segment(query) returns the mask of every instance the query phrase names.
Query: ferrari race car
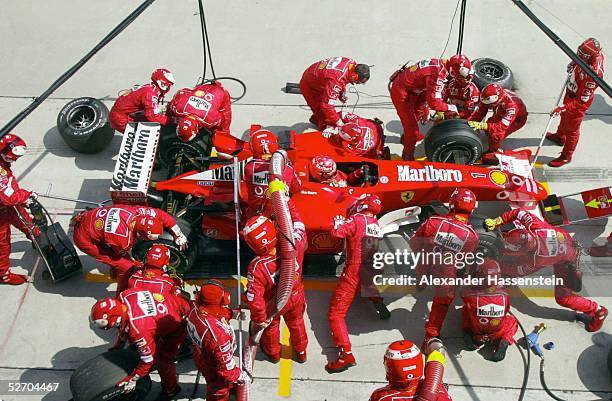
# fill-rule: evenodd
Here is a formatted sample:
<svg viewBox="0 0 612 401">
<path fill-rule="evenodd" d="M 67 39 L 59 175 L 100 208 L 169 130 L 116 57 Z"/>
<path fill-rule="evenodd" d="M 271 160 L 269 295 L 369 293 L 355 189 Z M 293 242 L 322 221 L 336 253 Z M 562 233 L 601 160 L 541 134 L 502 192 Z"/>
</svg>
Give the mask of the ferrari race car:
<svg viewBox="0 0 612 401">
<path fill-rule="evenodd" d="M 509 202 L 513 206 L 533 209 L 548 196 L 545 188 L 533 178 L 529 164 L 529 153 L 516 153 L 512 155 L 500 155 L 500 166 L 496 168 L 473 165 L 482 151 L 482 144 L 464 120 L 451 120 L 434 126 L 427 135 L 426 148 L 429 158 L 435 161 L 407 161 L 360 157 L 351 154 L 332 140 L 324 138 L 318 131 L 297 134 L 292 131 L 279 134 L 279 142 L 302 181 L 302 191 L 291 196 L 305 223 L 309 242 L 307 254 L 332 255 L 342 252 L 343 242 L 330 235 L 334 215 L 346 215 L 348 209 L 361 194 L 376 193 L 382 200 L 382 216 L 393 212 L 393 220 L 414 212 L 413 206 L 422 206 L 447 200 L 456 187 L 470 188 L 481 201 Z M 205 142 L 179 144 L 163 135 L 157 155 L 162 155 L 169 172 L 170 178 L 152 183 L 152 189 L 142 186 L 138 202 L 147 201 L 150 206 L 161 207 L 177 217 L 184 231 L 190 232 L 190 247 L 185 253 L 173 248 L 173 263 L 178 271 L 186 271 L 202 256 L 198 269 L 210 262 L 211 256 L 229 255 L 235 255 L 236 227 L 234 201 L 235 159 L 240 178 L 251 155 L 248 143 L 227 135 L 213 135 L 212 142 L 219 156 L 211 157 Z M 338 169 L 348 174 L 363 167 L 366 173 L 361 186 L 331 187 L 314 181 L 308 171 L 309 160 L 318 155 L 329 155 L 336 161 Z M 124 137 L 131 138 L 134 148 L 148 149 L 142 160 L 150 159 L 151 150 L 157 146 L 155 135 L 143 135 L 156 124 L 139 124 Z M 140 164 L 125 160 L 132 156 L 122 148 L 114 175 L 135 176 L 134 172 L 121 172 L 119 166 L 122 162 L 131 169 Z M 135 246 L 134 253 L 140 258 L 152 243 L 142 243 Z M 153 170 L 152 163 L 140 169 L 149 171 L 137 175 L 145 178 Z M 239 192 L 242 199 L 246 191 L 246 184 L 240 181 Z M 135 200 L 113 196 L 116 202 L 131 202 Z M 266 183 L 267 174 L 253 178 Z M 261 127 L 253 125 L 251 133 Z M 464 164 L 436 161 L 443 160 Z M 173 245 L 168 237 L 167 245 Z M 168 142 L 173 145 L 168 151 Z"/>
</svg>

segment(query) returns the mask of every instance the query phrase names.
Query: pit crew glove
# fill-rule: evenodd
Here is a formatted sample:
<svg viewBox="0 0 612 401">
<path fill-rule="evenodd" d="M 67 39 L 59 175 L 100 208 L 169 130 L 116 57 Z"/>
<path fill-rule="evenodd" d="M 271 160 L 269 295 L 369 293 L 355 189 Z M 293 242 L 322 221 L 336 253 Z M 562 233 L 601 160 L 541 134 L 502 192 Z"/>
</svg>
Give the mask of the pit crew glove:
<svg viewBox="0 0 612 401">
<path fill-rule="evenodd" d="M 267 320 L 260 322 L 252 322 L 254 323 L 258 326 L 264 329 L 268 327 L 271 324 L 272 320 L 273 319 L 267 319 Z"/>
<path fill-rule="evenodd" d="M 457 109 L 456 105 L 452 104 L 447 104 L 448 109 L 447 111 L 449 112 L 458 113 L 458 109 Z"/>
<path fill-rule="evenodd" d="M 568 63 L 566 70 L 568 74 L 572 72 L 575 65 L 576 64 L 572 61 L 573 62 Z"/>
<path fill-rule="evenodd" d="M 486 131 L 488 127 L 488 125 L 486 122 L 468 121 L 468 125 L 475 130 L 482 130 Z"/>
<path fill-rule="evenodd" d="M 185 250 L 187 247 L 187 242 L 188 242 L 187 238 L 182 232 L 178 225 L 174 225 L 171 229 L 172 232 L 174 236 L 174 240 L 176 244 L 179 248 L 181 250 Z"/>
<path fill-rule="evenodd" d="M 339 131 L 337 127 L 328 126 L 327 128 L 322 131 L 322 136 L 325 138 L 329 138 L 332 136 L 338 135 L 338 131 Z"/>
<path fill-rule="evenodd" d="M 239 378 L 237 379 L 237 383 L 253 383 L 252 375 L 251 377 L 245 370 L 241 371 Z"/>
<path fill-rule="evenodd" d="M 246 321 L 246 314 L 239 305 L 236 309 L 231 309 L 231 319 L 233 319 L 242 321 Z"/>
<path fill-rule="evenodd" d="M 26 199 L 25 204 L 26 206 L 30 206 L 32 204 L 38 199 L 38 195 L 36 192 L 32 191 L 31 193 L 30 191 L 29 197 Z"/>
<path fill-rule="evenodd" d="M 276 179 L 269 183 L 267 188 L 265 192 L 265 196 L 269 199 L 271 198 L 273 193 L 277 191 L 281 190 L 288 194 L 289 193 L 289 189 L 286 183 L 283 181 Z"/>
<path fill-rule="evenodd" d="M 487 218 L 489 219 L 485 219 L 484 223 L 484 227 L 486 231 L 492 231 L 497 227 L 503 224 L 503 221 L 501 217 L 498 217 L 494 219 Z"/>
<path fill-rule="evenodd" d="M 343 216 L 339 215 L 338 215 L 334 217 L 334 229 L 336 229 L 342 224 L 345 222 L 345 218 Z"/>
<path fill-rule="evenodd" d="M 563 105 L 557 107 L 551 111 L 550 116 L 557 116 L 567 111 L 567 108 Z"/>
<path fill-rule="evenodd" d="M 339 95 L 339 99 L 342 103 L 346 103 L 348 101 L 348 97 L 345 91 L 342 91 Z"/>
<path fill-rule="evenodd" d="M 134 374 L 135 375 L 131 375 L 127 376 L 116 384 L 116 387 L 118 387 L 122 389 L 122 393 L 125 394 L 134 391 L 136 387 L 137 381 L 140 377 L 139 376 Z"/>
</svg>

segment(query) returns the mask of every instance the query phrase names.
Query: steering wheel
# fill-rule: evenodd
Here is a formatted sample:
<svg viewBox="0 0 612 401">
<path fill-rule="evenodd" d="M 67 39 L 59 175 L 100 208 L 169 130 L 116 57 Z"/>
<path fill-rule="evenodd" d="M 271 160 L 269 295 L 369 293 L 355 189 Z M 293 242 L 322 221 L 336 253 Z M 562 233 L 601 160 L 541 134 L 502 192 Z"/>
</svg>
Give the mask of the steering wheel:
<svg viewBox="0 0 612 401">
<path fill-rule="evenodd" d="M 370 165 L 366 164 L 362 166 L 364 175 L 363 176 L 363 182 L 364 186 L 375 185 L 377 181 L 377 177 L 375 175 L 371 175 L 370 172 Z"/>
</svg>

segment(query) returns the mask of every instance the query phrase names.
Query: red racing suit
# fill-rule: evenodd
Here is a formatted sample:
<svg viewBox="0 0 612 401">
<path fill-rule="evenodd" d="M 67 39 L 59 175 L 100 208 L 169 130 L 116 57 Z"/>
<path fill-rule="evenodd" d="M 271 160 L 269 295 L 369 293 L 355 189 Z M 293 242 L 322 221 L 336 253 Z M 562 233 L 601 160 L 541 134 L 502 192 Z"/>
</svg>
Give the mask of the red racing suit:
<svg viewBox="0 0 612 401">
<path fill-rule="evenodd" d="M 180 284 L 179 279 L 175 279 L 169 276 L 169 275 L 158 269 L 144 268 L 133 273 L 129 279 L 128 284 L 128 288 L 135 288 L 152 291 L 152 293 L 169 294 L 174 296 L 180 294 Z"/>
<path fill-rule="evenodd" d="M 345 123 L 356 123 L 361 132 L 360 137 L 349 142 L 345 140 L 338 135 L 334 136 L 330 139 L 334 145 L 340 145 L 347 153 L 359 156 L 376 158 L 384 145 L 384 135 L 382 125 L 376 123 L 374 120 L 366 119 L 351 113 L 342 113 L 342 121 Z"/>
<path fill-rule="evenodd" d="M 269 217 L 272 215 L 272 205 L 264 194 L 268 186 L 268 181 L 270 166 L 270 160 L 256 159 L 254 158 L 247 163 L 244 168 L 244 180 L 247 188 L 246 211 L 246 215 L 245 222 L 249 218 L 257 214 L 263 214 Z M 300 192 L 302 185 L 301 181 L 291 166 L 287 165 L 283 173 L 283 180 L 288 186 L 291 194 Z M 291 201 L 289 205 L 293 212 L 297 212 Z"/>
<path fill-rule="evenodd" d="M 443 91 L 443 100 L 447 103 L 457 106 L 459 118 L 466 119 L 474 112 L 479 102 L 480 96 L 480 92 L 477 86 L 473 82 L 469 82 L 467 85 L 463 85 L 456 80 L 451 79 L 451 80 L 447 82 Z"/>
<path fill-rule="evenodd" d="M 520 277 L 527 276 L 549 266 L 554 266 L 554 275 L 566 281 L 571 279 L 568 269 L 568 264 L 578 263 L 577 251 L 573 244 L 573 239 L 567 231 L 552 226 L 548 223 L 543 221 L 528 211 L 521 209 L 516 209 L 503 213 L 501 217 L 504 223 L 518 221 L 522 227 L 518 228 L 527 231 L 537 239 L 537 247 L 532 253 L 524 252 L 519 253 L 515 262 L 502 264 L 502 272 L 504 276 L 513 277 Z M 565 282 L 564 285 L 555 285 L 555 300 L 561 306 L 591 315 L 597 310 L 598 304 L 573 292 Z"/>
<path fill-rule="evenodd" d="M 429 260 L 421 261 L 416 267 L 417 279 L 420 285 L 422 279 L 426 276 L 451 279 L 456 278 L 457 267 L 453 264 L 443 264 L 450 257 L 433 257 L 437 255 L 447 255 L 458 261 L 460 253 L 464 259 L 466 253 L 475 253 L 479 240 L 478 234 L 467 222 L 467 216 L 456 214 L 450 214 L 446 216 L 433 216 L 427 219 L 419 228 L 410 241 L 411 252 L 420 252 L 423 256 L 427 255 Z M 442 326 L 449 307 L 454 298 L 455 290 L 454 285 L 442 285 L 434 287 L 434 296 L 429 317 L 425 326 L 426 340 L 432 337 L 439 337 Z"/>
<path fill-rule="evenodd" d="M 137 114 L 144 114 L 144 121 L 155 122 L 165 126 L 168 122 L 168 117 L 162 113 L 159 102 L 163 99 L 163 93 L 156 85 L 151 83 L 133 88 L 129 92 L 118 97 L 110 111 L 109 118 L 110 125 L 113 129 L 122 133 L 125 131 L 126 125 L 130 122 L 139 121 L 143 121 L 143 116 Z"/>
<path fill-rule="evenodd" d="M 485 281 L 483 287 L 477 287 L 465 288 L 462 292 L 463 304 L 463 331 L 471 334 L 473 339 L 479 342 L 498 341 L 504 338 L 511 346 L 514 342 L 514 336 L 518 329 L 518 324 L 516 318 L 509 313 L 510 307 L 510 298 L 507 292 L 502 288 L 487 285 L 488 278 L 484 278 Z M 492 263 L 497 264 L 493 259 L 487 259 L 484 263 Z"/>
<path fill-rule="evenodd" d="M 341 222 L 336 222 L 331 232 L 332 236 L 346 239 L 346 262 L 331 299 L 328 311 L 328 320 L 335 345 L 344 352 L 351 352 L 351 344 L 345 319 L 347 313 L 354 299 L 363 287 L 365 296 L 372 300 L 381 298 L 379 293 L 373 282 L 374 271 L 373 266 L 374 253 L 378 252 L 378 244 L 382 236 L 377 217 L 361 213 L 354 213 L 350 218 Z"/>
<path fill-rule="evenodd" d="M 578 143 L 580 132 L 580 126 L 586 112 L 594 100 L 594 94 L 597 88 L 597 84 L 576 65 L 573 62 L 568 66 L 571 71 L 571 75 L 567 87 L 563 103 L 566 110 L 560 115 L 561 119 L 557 131 L 557 136 L 561 138 L 565 143 L 561 155 L 567 159 L 571 159 Z M 603 78 L 604 72 L 604 55 L 600 53 L 600 56 L 594 59 L 591 67 L 599 76 Z"/>
<path fill-rule="evenodd" d="M 361 186 L 364 174 L 361 169 L 357 169 L 347 175 L 347 174 L 337 169 L 335 176 L 330 178 L 320 180 L 319 183 L 333 187 Z"/>
<path fill-rule="evenodd" d="M 446 67 L 446 60 L 433 58 L 420 61 L 397 71 L 391 78 L 392 82 L 390 91 L 391 99 L 402 124 L 403 132 L 402 142 L 404 147 L 402 156 L 406 159 L 413 159 L 415 146 L 417 139 L 420 135 L 418 121 L 420 117 L 419 110 L 425 100 L 430 109 L 443 112 L 449 111 L 449 105 L 443 99 L 444 81 L 449 73 Z"/>
<path fill-rule="evenodd" d="M 340 114 L 336 111 L 335 106 L 340 102 L 344 103 L 346 87 L 349 82 L 349 76 L 354 70 L 357 64 L 355 60 L 344 57 L 331 57 L 314 63 L 305 70 L 300 82 L 300 90 L 313 113 L 313 121 L 321 131 L 328 126 L 336 126 L 341 119 Z"/>
<path fill-rule="evenodd" d="M 289 330 L 291 346 L 297 354 L 306 351 L 308 340 L 304 322 L 304 314 L 306 306 L 306 302 L 302 277 L 302 260 L 298 257 L 298 264 L 292 293 L 285 307 L 276 315 L 265 329 L 261 338 L 260 344 L 263 350 L 269 355 L 280 355 L 281 348 L 280 341 L 280 317 L 282 317 Z M 277 280 L 280 274 L 280 258 L 276 256 L 259 256 L 252 260 L 248 267 L 247 277 L 246 300 L 250 313 L 251 321 L 261 325 L 271 317 L 271 310 L 276 300 L 277 286 Z M 303 255 L 306 245 L 306 235 L 295 235 L 296 245 L 298 255 Z"/>
<path fill-rule="evenodd" d="M 129 289 L 121 293 L 120 300 L 127 308 L 128 317 L 122 328 L 122 334 L 126 336 L 130 343 L 135 345 L 140 355 L 140 360 L 131 375 L 147 376 L 155 364 L 160 376 L 162 387 L 169 394 L 178 387 L 175 362 L 180 346 L 183 342 L 187 333 L 183 318 L 189 312 L 189 305 L 180 297 L 167 296 L 140 289 Z"/>
<path fill-rule="evenodd" d="M 10 165 L 0 159 L 0 277 L 8 273 L 10 265 L 11 241 L 11 226 L 14 226 L 26 235 L 30 240 L 30 234 L 27 228 L 19 218 L 15 209 L 18 208 L 23 218 L 29 223 L 31 223 L 31 218 L 24 205 L 32 192 L 20 188 L 15 177 L 10 168 Z M 36 236 L 38 229 L 31 226 Z"/>
<path fill-rule="evenodd" d="M 373 392 L 368 401 L 416 401 L 419 397 L 420 389 L 420 385 L 412 388 L 405 388 L 391 384 L 378 389 Z M 438 395 L 435 401 L 452 401 L 452 399 L 444 386 L 439 386 Z"/>
<path fill-rule="evenodd" d="M 468 119 L 470 121 L 482 121 L 491 107 L 493 110 L 493 114 L 487 121 L 487 127 L 486 131 L 489 138 L 489 152 L 493 152 L 498 150 L 503 140 L 512 133 L 523 127 L 526 123 L 528 114 L 526 107 L 522 100 L 514 93 L 504 88 L 504 92 L 497 104 L 493 106 L 479 102 L 474 112 Z"/>
<path fill-rule="evenodd" d="M 168 105 L 167 114 L 173 118 L 176 124 L 181 117 L 193 116 L 198 120 L 199 128 L 205 127 L 212 132 L 219 130 L 229 132 L 232 116 L 230 95 L 223 87 L 220 82 L 216 81 L 209 84 L 196 86 L 195 88 L 184 88 L 178 91 Z"/>
<path fill-rule="evenodd" d="M 82 212 L 75 217 L 75 222 L 73 238 L 75 244 L 80 250 L 101 262 L 110 266 L 111 276 L 115 276 L 118 284 L 117 293 L 127 288 L 129 278 L 136 263 L 129 253 L 136 239 L 134 228 L 137 217 L 146 215 L 160 219 L 165 229 L 169 230 L 176 225 L 174 218 L 162 210 L 153 208 L 127 205 L 112 205 L 93 209 Z"/>
<path fill-rule="evenodd" d="M 194 307 L 190 312 L 187 318 L 187 329 L 194 345 L 193 359 L 197 368 L 203 375 L 207 384 L 206 400 L 215 401 L 227 401 L 240 376 L 241 372 L 234 359 L 234 351 L 237 347 L 233 330 L 226 318 L 210 312 L 204 307 Z"/>
</svg>

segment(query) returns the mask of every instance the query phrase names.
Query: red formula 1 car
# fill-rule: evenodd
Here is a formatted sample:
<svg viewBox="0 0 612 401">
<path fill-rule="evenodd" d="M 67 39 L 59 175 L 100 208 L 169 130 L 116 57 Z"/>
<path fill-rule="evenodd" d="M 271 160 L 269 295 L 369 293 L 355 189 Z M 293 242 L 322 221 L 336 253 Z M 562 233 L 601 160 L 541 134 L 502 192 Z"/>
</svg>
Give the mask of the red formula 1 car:
<svg viewBox="0 0 612 401">
<path fill-rule="evenodd" d="M 529 174 L 526 178 L 516 173 L 511 163 L 515 158 L 507 156 L 499 168 L 486 168 L 481 166 L 423 161 L 410 162 L 359 157 L 346 153 L 342 147 L 323 137 L 320 132 L 300 133 L 289 132 L 279 135 L 279 143 L 286 152 L 303 184 L 301 192 L 291 196 L 305 223 L 308 236 L 308 254 L 336 254 L 342 250 L 342 241 L 333 237 L 329 233 L 335 215 L 345 215 L 349 206 L 363 193 L 376 193 L 382 200 L 382 215 L 412 206 L 425 205 L 433 201 L 446 201 L 456 187 L 470 188 L 480 201 L 497 201 L 510 202 L 522 207 L 533 208 L 548 195 L 545 188 Z M 235 239 L 235 223 L 233 201 L 234 166 L 230 160 L 211 158 L 209 168 L 203 171 L 190 171 L 155 184 L 155 189 L 166 196 L 162 206 L 177 216 L 185 217 L 192 223 L 192 237 L 195 230 L 207 240 L 220 240 L 232 246 Z M 331 187 L 313 181 L 309 175 L 308 165 L 313 156 L 327 154 L 336 161 L 339 170 L 348 173 L 365 166 L 367 172 L 363 186 Z M 218 152 L 235 155 L 239 161 L 238 165 L 241 172 L 251 155 L 248 144 L 233 137 L 216 136 L 212 140 Z M 444 134 L 452 139 L 445 142 L 448 150 L 445 154 L 436 149 L 437 154 L 448 159 L 468 163 L 478 158 L 466 150 L 475 140 L 453 142 L 453 130 Z M 429 133 L 427 138 L 433 138 L 440 144 L 438 136 Z M 239 191 L 246 194 L 244 181 Z M 457 120 L 449 122 L 457 126 Z M 431 141 L 425 145 L 431 148 Z M 435 130 L 440 131 L 440 123 Z"/>
</svg>

